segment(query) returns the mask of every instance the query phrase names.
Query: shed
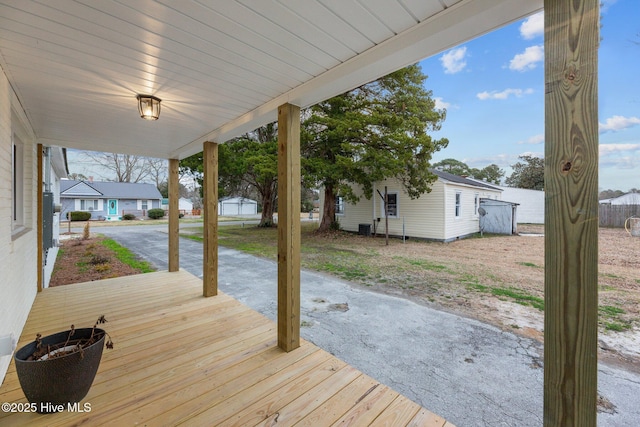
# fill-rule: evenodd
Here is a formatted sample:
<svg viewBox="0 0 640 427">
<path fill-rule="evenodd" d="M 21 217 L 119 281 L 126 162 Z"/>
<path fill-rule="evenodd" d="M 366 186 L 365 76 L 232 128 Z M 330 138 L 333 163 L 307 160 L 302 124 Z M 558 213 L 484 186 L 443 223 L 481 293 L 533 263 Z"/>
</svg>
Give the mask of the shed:
<svg viewBox="0 0 640 427">
<path fill-rule="evenodd" d="M 488 233 L 512 235 L 517 233 L 517 209 L 518 203 L 485 198 L 480 198 L 480 207 L 478 211 L 480 218 L 479 223 L 480 231 Z"/>
<path fill-rule="evenodd" d="M 257 201 L 241 197 L 228 197 L 230 198 L 221 199 L 218 204 L 218 215 L 232 216 L 243 215 L 257 215 Z"/>
</svg>

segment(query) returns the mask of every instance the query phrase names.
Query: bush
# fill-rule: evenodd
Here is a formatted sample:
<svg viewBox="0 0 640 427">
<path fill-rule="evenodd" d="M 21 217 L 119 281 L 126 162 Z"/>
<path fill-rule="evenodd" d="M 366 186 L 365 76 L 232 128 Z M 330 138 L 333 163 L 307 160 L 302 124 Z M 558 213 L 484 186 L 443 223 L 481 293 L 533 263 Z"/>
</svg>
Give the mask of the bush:
<svg viewBox="0 0 640 427">
<path fill-rule="evenodd" d="M 162 209 L 159 208 L 149 209 L 148 214 L 149 218 L 154 219 L 159 219 L 164 217 L 165 215 L 165 211 Z"/>
<path fill-rule="evenodd" d="M 71 221 L 86 221 L 90 219 L 91 217 L 91 212 L 77 211 L 74 211 L 67 213 L 67 219 L 71 218 Z"/>
<path fill-rule="evenodd" d="M 185 215 L 183 213 L 179 213 L 179 218 L 181 218 L 179 219 L 184 218 Z"/>
<path fill-rule="evenodd" d="M 133 214 L 129 213 L 125 214 L 124 214 L 122 218 L 124 220 L 135 220 L 136 218 L 137 217 Z"/>
</svg>

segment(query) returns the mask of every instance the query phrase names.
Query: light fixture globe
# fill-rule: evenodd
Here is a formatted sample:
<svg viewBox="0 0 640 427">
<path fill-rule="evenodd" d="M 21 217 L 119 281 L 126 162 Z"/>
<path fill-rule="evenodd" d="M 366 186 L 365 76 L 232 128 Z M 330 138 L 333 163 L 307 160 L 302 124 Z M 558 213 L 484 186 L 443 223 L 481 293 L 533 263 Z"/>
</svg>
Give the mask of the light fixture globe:
<svg viewBox="0 0 640 427">
<path fill-rule="evenodd" d="M 161 99 L 154 96 L 148 95 L 137 95 L 138 103 L 138 107 L 141 118 L 148 120 L 158 120 L 160 112 L 160 107 Z"/>
</svg>

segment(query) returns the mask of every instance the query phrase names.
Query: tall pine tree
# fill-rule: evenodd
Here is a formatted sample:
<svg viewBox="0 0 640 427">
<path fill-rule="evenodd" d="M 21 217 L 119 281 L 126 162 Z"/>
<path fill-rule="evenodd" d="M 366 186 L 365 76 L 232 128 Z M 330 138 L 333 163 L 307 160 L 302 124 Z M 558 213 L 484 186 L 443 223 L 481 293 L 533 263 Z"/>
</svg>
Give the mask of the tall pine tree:
<svg viewBox="0 0 640 427">
<path fill-rule="evenodd" d="M 353 204 L 359 199 L 353 191 L 352 184 L 362 186 L 365 197 L 371 198 L 374 182 L 393 177 L 399 179 L 408 195 L 413 199 L 429 191 L 431 184 L 437 177 L 428 171 L 432 154 L 447 146 L 448 142 L 446 138 L 435 140 L 428 133 L 439 130 L 446 114 L 444 110 L 436 109 L 432 93 L 424 88 L 425 76 L 418 65 L 412 65 L 341 95 L 312 106 L 304 112 L 302 138 L 303 174 L 306 181 L 324 187 L 324 204 L 320 231 L 329 229 L 335 221 L 335 203 L 337 194 Z"/>
</svg>

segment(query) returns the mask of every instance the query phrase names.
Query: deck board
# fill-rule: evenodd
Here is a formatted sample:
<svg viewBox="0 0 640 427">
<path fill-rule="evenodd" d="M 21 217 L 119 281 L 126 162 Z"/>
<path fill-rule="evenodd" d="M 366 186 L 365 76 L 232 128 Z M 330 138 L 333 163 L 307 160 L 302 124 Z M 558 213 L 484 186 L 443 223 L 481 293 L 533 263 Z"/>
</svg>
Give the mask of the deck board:
<svg viewBox="0 0 640 427">
<path fill-rule="evenodd" d="M 72 323 L 77 327 L 91 326 L 102 313 L 110 321 L 104 326 L 115 342 L 115 350 L 105 350 L 94 384 L 84 402 L 91 403 L 91 411 L 82 413 L 64 412 L 49 415 L 0 412 L 0 424 L 4 426 L 135 425 L 222 425 L 227 426 L 272 425 L 284 426 L 297 425 L 322 426 L 326 425 L 451 426 L 446 421 L 303 339 L 300 348 L 288 353 L 278 348 L 275 323 L 223 293 L 211 298 L 202 297 L 202 281 L 184 270 L 175 273 L 159 272 L 47 289 L 37 295 L 18 346 L 31 342 L 38 331 L 44 335 L 69 328 Z M 0 390 L 0 402 L 25 402 L 12 362 Z"/>
</svg>

